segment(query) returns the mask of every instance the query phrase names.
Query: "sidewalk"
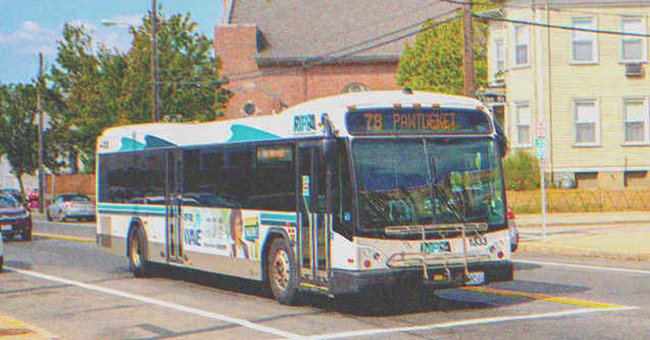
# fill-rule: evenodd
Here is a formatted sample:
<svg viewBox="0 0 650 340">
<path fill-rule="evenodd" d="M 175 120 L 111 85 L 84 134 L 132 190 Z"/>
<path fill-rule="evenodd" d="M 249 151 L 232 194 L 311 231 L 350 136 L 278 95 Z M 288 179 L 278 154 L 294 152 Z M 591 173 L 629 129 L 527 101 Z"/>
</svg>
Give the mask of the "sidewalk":
<svg viewBox="0 0 650 340">
<path fill-rule="evenodd" d="M 519 251 L 523 253 L 533 253 L 556 254 L 572 256 L 598 257 L 618 260 L 639 261 L 650 261 L 650 211 L 648 212 L 625 212 L 548 214 L 546 220 L 546 243 L 543 239 L 542 215 L 518 215 L 516 221 L 520 234 Z"/>
</svg>

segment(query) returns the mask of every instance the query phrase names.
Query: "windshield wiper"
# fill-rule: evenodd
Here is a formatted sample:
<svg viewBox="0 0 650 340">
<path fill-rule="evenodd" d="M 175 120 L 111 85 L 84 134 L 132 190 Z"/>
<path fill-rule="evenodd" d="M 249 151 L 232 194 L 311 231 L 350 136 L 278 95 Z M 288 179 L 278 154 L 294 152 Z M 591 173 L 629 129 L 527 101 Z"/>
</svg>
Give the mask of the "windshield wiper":
<svg viewBox="0 0 650 340">
<path fill-rule="evenodd" d="M 445 192 L 447 188 L 442 188 L 438 182 L 437 163 L 435 157 L 431 157 L 429 162 L 431 178 L 429 181 L 431 188 L 433 216 L 433 224 L 436 225 L 436 198 L 440 197 L 442 202 L 447 209 L 452 213 L 455 220 L 452 222 L 459 223 L 465 223 L 465 219 L 462 217 L 461 210 L 464 205 L 462 201 L 462 196 L 457 197 L 462 206 L 458 206 L 456 202 L 456 197 L 454 197 L 451 187 L 448 188 L 449 193 Z"/>
</svg>

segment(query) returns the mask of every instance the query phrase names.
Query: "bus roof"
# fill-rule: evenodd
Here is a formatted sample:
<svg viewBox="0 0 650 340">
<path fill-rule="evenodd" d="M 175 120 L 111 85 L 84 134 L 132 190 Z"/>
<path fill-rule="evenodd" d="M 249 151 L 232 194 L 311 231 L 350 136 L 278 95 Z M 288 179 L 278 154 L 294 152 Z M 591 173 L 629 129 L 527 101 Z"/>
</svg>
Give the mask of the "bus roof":
<svg viewBox="0 0 650 340">
<path fill-rule="evenodd" d="M 279 114 L 203 123 L 147 123 L 109 128 L 98 138 L 97 153 L 116 152 L 178 146 L 184 146 L 289 139 L 301 137 L 321 137 L 325 134 L 322 122 L 325 113 L 339 136 L 347 136 L 345 117 L 346 113 L 353 110 L 390 108 L 397 107 L 441 107 L 474 109 L 478 108 L 488 114 L 481 102 L 475 99 L 466 97 L 405 90 L 406 91 L 378 91 L 360 92 L 315 99 L 289 108 Z"/>
</svg>

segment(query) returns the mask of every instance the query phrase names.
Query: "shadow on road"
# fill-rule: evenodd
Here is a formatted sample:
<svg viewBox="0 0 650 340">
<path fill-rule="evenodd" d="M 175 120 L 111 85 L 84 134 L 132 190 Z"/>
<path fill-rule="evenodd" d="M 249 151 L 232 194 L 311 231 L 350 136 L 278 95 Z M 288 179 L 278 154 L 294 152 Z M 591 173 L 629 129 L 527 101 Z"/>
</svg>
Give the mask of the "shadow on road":
<svg viewBox="0 0 650 340">
<path fill-rule="evenodd" d="M 469 289 L 441 289 L 435 290 L 422 286 L 393 289 L 382 287 L 376 287 L 359 294 L 340 295 L 333 298 L 318 294 L 307 293 L 303 294 L 300 304 L 310 306 L 332 312 L 362 316 L 389 316 L 418 313 L 435 312 L 448 312 L 496 308 L 527 303 L 539 299 L 535 296 L 565 296 L 590 290 L 589 287 L 534 281 L 514 280 L 516 281 L 491 284 L 486 287 L 496 291 L 500 291 L 504 294 L 476 291 Z M 273 299 L 265 284 L 261 282 L 182 268 L 165 267 L 165 269 L 158 268 L 157 276 L 172 280 L 183 281 L 230 292 Z M 536 265 L 516 264 L 525 267 L 519 269 L 532 269 Z"/>
</svg>

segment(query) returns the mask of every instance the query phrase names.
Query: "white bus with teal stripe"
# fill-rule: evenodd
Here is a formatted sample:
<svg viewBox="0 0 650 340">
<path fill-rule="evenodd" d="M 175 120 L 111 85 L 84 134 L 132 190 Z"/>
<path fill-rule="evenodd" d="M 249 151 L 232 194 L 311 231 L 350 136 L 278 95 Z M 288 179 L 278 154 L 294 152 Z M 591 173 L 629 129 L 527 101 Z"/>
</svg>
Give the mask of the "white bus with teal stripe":
<svg viewBox="0 0 650 340">
<path fill-rule="evenodd" d="M 177 266 L 268 282 L 275 298 L 282 303 L 292 303 L 304 292 L 318 292 L 332 296 L 382 289 L 424 289 L 511 280 L 513 275 L 506 217 L 506 202 L 501 164 L 506 142 L 489 113 L 476 99 L 412 91 L 387 91 L 349 94 L 309 101 L 273 115 L 207 123 L 157 123 L 108 128 L 97 140 L 97 240 L 99 247 L 127 257 L 135 276 L 152 276 L 152 263 Z"/>
</svg>

